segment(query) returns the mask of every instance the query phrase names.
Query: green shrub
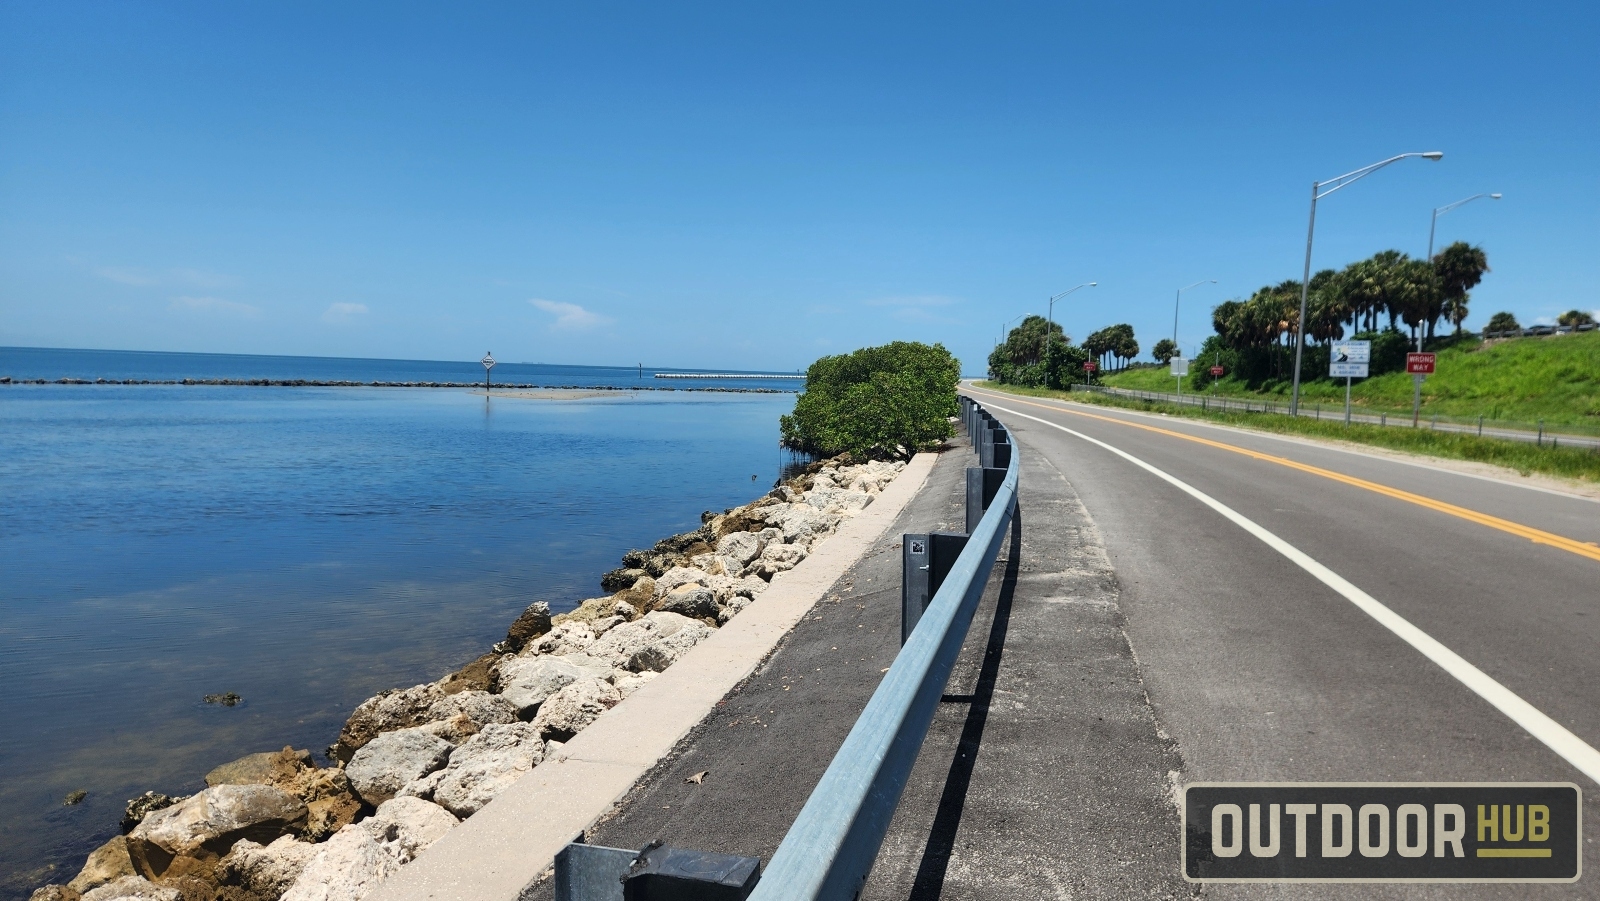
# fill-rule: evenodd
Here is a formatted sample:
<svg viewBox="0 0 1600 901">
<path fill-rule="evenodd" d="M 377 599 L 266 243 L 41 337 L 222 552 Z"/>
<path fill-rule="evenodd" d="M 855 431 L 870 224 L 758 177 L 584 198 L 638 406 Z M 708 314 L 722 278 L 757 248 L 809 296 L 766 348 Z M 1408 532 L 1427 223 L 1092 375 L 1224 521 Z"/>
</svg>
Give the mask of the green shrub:
<svg viewBox="0 0 1600 901">
<path fill-rule="evenodd" d="M 928 345 L 916 342 L 898 342 L 818 359 L 807 371 L 805 390 L 797 400 L 793 413 L 780 418 L 782 445 L 792 449 L 824 456 L 843 453 L 879 459 L 909 456 L 920 450 L 935 448 L 953 434 L 949 418 L 957 414 L 956 388 L 960 377 L 960 365 L 941 344 Z"/>
</svg>

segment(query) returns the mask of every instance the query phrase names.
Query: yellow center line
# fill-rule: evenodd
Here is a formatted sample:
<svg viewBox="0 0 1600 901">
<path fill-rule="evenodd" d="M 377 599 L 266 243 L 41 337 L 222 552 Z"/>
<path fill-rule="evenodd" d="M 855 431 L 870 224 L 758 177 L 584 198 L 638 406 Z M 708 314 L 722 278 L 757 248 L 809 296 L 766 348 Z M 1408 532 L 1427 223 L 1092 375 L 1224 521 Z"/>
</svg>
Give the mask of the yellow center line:
<svg viewBox="0 0 1600 901">
<path fill-rule="evenodd" d="M 1600 547 L 1406 491 L 1281 457 L 1201 437 L 1122 419 L 1018 399 L 1013 396 L 973 389 L 967 389 L 1007 401 L 1141 429 L 1209 446 L 1316 475 L 1403 501 L 1518 536 L 1536 543 L 1558 548 L 1600 562 Z"/>
</svg>

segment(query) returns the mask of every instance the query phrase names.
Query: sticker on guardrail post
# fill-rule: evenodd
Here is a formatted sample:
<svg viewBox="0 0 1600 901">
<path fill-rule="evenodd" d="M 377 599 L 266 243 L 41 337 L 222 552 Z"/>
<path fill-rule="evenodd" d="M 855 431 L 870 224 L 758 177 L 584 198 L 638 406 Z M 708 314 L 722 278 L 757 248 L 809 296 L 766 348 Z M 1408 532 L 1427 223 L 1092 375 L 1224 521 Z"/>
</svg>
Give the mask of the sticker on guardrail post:
<svg viewBox="0 0 1600 901">
<path fill-rule="evenodd" d="M 1184 788 L 1182 862 L 1184 879 L 1191 882 L 1386 882 L 1405 883 L 1576 882 L 1582 871 L 1582 800 L 1580 787 L 1570 783 L 1195 783 Z"/>
</svg>

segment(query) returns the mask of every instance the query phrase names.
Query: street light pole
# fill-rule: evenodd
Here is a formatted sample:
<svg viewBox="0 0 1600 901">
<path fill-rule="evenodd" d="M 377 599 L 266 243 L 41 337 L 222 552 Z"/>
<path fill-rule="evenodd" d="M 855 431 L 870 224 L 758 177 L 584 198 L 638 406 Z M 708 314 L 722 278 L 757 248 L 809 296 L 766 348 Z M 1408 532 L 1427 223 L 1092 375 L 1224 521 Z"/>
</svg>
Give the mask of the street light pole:
<svg viewBox="0 0 1600 901">
<path fill-rule="evenodd" d="M 1175 297 L 1174 320 L 1173 343 L 1174 347 L 1178 348 L 1178 337 L 1179 305 L 1181 301 L 1181 292 L 1206 283 L 1217 284 L 1217 279 L 1206 279 L 1178 289 Z M 1174 375 L 1177 382 L 1177 393 L 1181 403 L 1181 376 Z M 1175 352 L 1181 358 L 1181 348 Z"/>
<path fill-rule="evenodd" d="M 1480 193 L 1433 210 L 1430 225 L 1430 231 L 1427 260 L 1431 263 L 1433 258 L 1433 251 L 1437 219 L 1439 215 L 1478 199 L 1485 197 L 1497 200 L 1502 198 L 1502 193 Z"/>
<path fill-rule="evenodd" d="M 1418 157 L 1437 161 L 1443 157 L 1443 152 L 1437 151 L 1403 153 L 1326 181 L 1314 182 L 1312 186 L 1307 244 L 1303 274 L 1299 318 L 1296 328 L 1296 346 L 1290 414 L 1298 416 L 1298 410 L 1308 297 L 1308 293 L 1317 201 L 1391 164 L 1407 158 Z"/>
<path fill-rule="evenodd" d="M 1047 306 L 1047 325 L 1045 350 L 1047 351 L 1053 337 L 1053 305 L 1056 300 L 1063 298 L 1081 288 L 1098 286 L 1096 281 L 1082 284 L 1050 297 Z M 1049 387 L 1048 357 L 1047 352 L 1044 359 L 1046 364 L 1046 387 Z"/>
<path fill-rule="evenodd" d="M 1022 318 L 1028 314 L 1024 313 L 1010 319 L 1003 323 L 999 342 L 996 344 L 996 349 L 1007 341 L 1007 331 L 1012 323 Z"/>
</svg>

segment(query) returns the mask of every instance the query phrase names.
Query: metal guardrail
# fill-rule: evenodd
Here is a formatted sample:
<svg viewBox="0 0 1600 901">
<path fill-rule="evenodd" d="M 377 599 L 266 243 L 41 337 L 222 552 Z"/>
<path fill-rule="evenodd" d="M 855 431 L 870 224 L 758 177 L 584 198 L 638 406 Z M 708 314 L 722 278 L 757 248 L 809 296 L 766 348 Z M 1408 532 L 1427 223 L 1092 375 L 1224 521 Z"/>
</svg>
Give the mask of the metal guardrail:
<svg viewBox="0 0 1600 901">
<path fill-rule="evenodd" d="M 1531 443 L 1541 446 L 1570 447 L 1600 450 L 1600 435 L 1562 431 L 1546 428 L 1543 422 L 1518 422 L 1480 417 L 1474 419 L 1430 414 L 1424 414 L 1417 425 L 1421 428 Z M 1201 393 L 1177 395 L 1169 393 L 1099 386 L 1072 385 L 1073 393 L 1088 392 L 1153 402 L 1195 407 L 1204 410 L 1231 411 L 1290 415 L 1288 404 Z M 1349 421 L 1368 425 L 1413 428 L 1409 411 L 1353 412 Z M 1314 403 L 1302 399 L 1299 416 L 1304 418 L 1344 420 L 1343 405 Z M 1564 424 L 1563 429 L 1574 428 Z"/>
<path fill-rule="evenodd" d="M 956 561 L 770 861 L 749 901 L 852 901 L 857 898 L 874 863 L 993 568 L 1015 510 L 1020 459 L 1003 428 L 969 398 L 962 397 L 963 417 L 983 459 L 1005 466 L 1005 477 Z M 998 436 L 994 447 L 983 447 L 985 433 Z"/>
</svg>

